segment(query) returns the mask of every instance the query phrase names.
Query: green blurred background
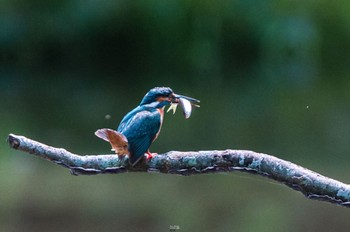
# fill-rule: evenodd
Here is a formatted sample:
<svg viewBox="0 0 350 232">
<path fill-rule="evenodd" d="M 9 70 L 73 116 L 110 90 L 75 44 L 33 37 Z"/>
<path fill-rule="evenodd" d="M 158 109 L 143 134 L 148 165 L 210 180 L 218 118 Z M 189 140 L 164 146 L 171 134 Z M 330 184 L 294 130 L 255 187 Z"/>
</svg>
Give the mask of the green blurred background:
<svg viewBox="0 0 350 232">
<path fill-rule="evenodd" d="M 109 145 L 93 135 L 95 129 L 104 127 L 115 128 L 126 112 L 134 108 L 149 89 L 156 86 L 171 86 L 175 92 L 201 99 L 201 108 L 195 109 L 190 119 L 185 120 L 181 113 L 166 115 L 161 134 L 151 150 L 159 153 L 172 150 L 246 149 L 274 155 L 301 165 L 341 181 L 350 182 L 350 123 L 350 1 L 278 1 L 242 0 L 228 1 L 96 0 L 9 1 L 0 0 L 0 137 L 2 141 L 0 145 L 0 231 L 169 231 L 170 225 L 178 225 L 182 231 L 348 231 L 350 210 L 323 202 L 308 200 L 299 193 L 265 178 L 241 173 L 216 174 L 185 177 L 169 175 L 133 173 L 116 175 L 72 176 L 68 170 L 49 162 L 9 148 L 5 141 L 9 133 L 20 134 L 56 147 L 62 147 L 79 154 L 99 154 L 109 152 Z"/>
</svg>

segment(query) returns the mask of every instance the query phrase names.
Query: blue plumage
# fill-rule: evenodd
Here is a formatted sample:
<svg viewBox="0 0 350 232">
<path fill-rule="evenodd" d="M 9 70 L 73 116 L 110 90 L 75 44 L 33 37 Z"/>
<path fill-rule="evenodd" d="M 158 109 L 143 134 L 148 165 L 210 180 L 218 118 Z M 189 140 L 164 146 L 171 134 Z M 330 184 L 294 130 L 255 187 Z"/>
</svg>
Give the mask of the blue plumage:
<svg viewBox="0 0 350 232">
<path fill-rule="evenodd" d="M 119 155 L 124 155 L 129 154 L 129 159 L 132 165 L 135 165 L 144 155 L 146 153 L 150 154 L 149 148 L 152 143 L 157 137 L 160 131 L 163 119 L 164 111 L 164 107 L 172 103 L 179 104 L 179 98 L 184 98 L 196 103 L 200 102 L 196 99 L 174 94 L 171 88 L 167 87 L 157 87 L 152 89 L 145 95 L 140 104 L 123 118 L 116 131 L 109 129 L 100 129 L 95 132 L 95 135 L 107 141 L 111 144 L 113 150 Z"/>
<path fill-rule="evenodd" d="M 126 136 L 128 140 L 129 146 L 130 156 L 130 160 L 132 164 L 136 163 L 148 150 L 150 146 L 154 140 L 161 127 L 162 116 L 160 112 L 156 108 L 152 108 L 145 106 L 139 106 L 124 117 L 117 130 L 119 132 Z"/>
</svg>

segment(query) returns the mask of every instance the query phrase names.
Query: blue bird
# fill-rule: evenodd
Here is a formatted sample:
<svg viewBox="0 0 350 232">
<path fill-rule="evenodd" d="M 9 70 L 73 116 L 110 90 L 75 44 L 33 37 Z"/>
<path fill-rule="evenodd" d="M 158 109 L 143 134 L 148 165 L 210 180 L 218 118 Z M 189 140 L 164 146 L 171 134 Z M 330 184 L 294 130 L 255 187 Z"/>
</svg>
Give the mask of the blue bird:
<svg viewBox="0 0 350 232">
<path fill-rule="evenodd" d="M 152 157 L 156 153 L 150 153 L 149 148 L 150 146 L 157 138 L 161 129 L 164 113 L 164 109 L 167 105 L 174 104 L 181 104 L 184 100 L 189 104 L 182 104 L 184 112 L 187 111 L 191 111 L 191 105 L 198 106 L 199 100 L 181 95 L 175 94 L 171 88 L 167 87 L 155 87 L 148 92 L 143 98 L 140 105 L 124 116 L 116 131 L 111 129 L 100 129 L 95 132 L 96 136 L 110 143 L 113 151 L 120 156 L 129 155 L 129 160 L 132 165 L 133 166 L 139 162 L 144 156 L 146 154 L 148 159 Z M 187 106 L 189 105 L 190 109 L 185 108 Z M 186 118 L 190 116 L 187 114 Z M 174 110 L 175 113 L 176 106 Z"/>
</svg>

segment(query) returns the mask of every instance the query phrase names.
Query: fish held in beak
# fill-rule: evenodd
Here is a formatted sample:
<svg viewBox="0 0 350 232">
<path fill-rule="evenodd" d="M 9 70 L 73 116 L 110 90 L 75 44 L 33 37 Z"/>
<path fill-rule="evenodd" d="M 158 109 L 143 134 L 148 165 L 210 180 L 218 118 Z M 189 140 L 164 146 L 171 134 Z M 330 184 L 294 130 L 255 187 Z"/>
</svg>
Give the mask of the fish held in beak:
<svg viewBox="0 0 350 232">
<path fill-rule="evenodd" d="M 180 104 L 182 108 L 183 112 L 184 115 L 187 120 L 190 116 L 192 111 L 192 106 L 190 102 L 190 101 L 187 100 L 183 98 L 178 99 L 180 100 Z"/>
<path fill-rule="evenodd" d="M 167 113 L 172 110 L 173 110 L 173 114 L 175 114 L 178 104 L 179 103 L 171 103 L 170 107 L 168 108 Z"/>
<path fill-rule="evenodd" d="M 177 107 L 180 104 L 181 107 L 184 115 L 187 120 L 191 115 L 192 111 L 192 105 L 196 107 L 199 107 L 199 105 L 194 103 L 199 103 L 199 100 L 179 95 L 177 95 L 177 97 L 176 101 L 172 102 L 170 106 L 167 111 L 168 112 L 172 110 L 173 112 L 173 114 L 175 114 Z"/>
</svg>

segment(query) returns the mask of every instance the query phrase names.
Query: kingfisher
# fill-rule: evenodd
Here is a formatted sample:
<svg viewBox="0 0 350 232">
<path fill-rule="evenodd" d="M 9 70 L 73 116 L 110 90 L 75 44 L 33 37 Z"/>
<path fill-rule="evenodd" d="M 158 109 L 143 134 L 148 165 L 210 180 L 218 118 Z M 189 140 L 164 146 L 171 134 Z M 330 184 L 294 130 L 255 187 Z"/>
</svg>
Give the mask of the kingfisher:
<svg viewBox="0 0 350 232">
<path fill-rule="evenodd" d="M 174 114 L 178 103 L 182 106 L 183 111 L 186 118 L 190 117 L 192 106 L 199 107 L 199 100 L 174 93 L 172 89 L 168 87 L 155 87 L 146 93 L 139 105 L 134 109 L 125 115 L 118 127 L 117 130 L 108 129 L 106 128 L 97 130 L 95 133 L 96 136 L 110 143 L 114 152 L 121 158 L 122 156 L 129 155 L 129 161 L 132 166 L 135 166 L 145 155 L 147 159 L 151 159 L 157 153 L 152 153 L 148 150 L 151 145 L 157 138 L 160 132 L 163 120 L 165 107 L 170 105 L 168 111 L 173 110 Z"/>
</svg>

